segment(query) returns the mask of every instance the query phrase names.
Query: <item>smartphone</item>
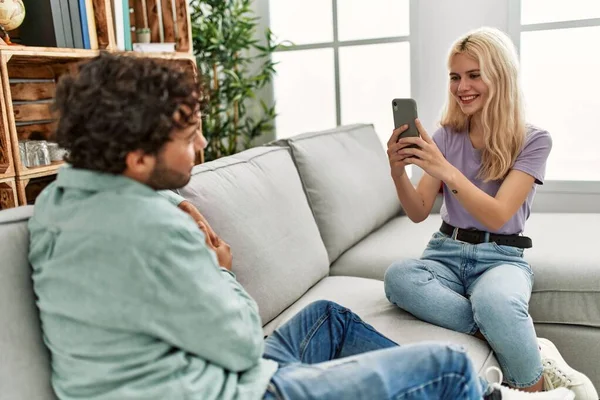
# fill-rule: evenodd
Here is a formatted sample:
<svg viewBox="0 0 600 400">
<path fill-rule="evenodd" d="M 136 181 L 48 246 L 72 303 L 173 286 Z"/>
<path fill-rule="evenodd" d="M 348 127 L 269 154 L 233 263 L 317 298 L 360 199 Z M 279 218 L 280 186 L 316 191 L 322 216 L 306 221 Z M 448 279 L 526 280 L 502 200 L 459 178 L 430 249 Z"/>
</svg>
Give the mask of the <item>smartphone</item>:
<svg viewBox="0 0 600 400">
<path fill-rule="evenodd" d="M 420 136 L 415 123 L 418 116 L 417 111 L 417 105 L 415 100 L 410 98 L 397 98 L 392 101 L 394 124 L 395 129 L 403 125 L 408 124 L 409 128 L 400 135 L 399 138 L 410 137 L 418 137 Z M 418 148 L 418 146 L 413 144 L 406 147 Z"/>
</svg>

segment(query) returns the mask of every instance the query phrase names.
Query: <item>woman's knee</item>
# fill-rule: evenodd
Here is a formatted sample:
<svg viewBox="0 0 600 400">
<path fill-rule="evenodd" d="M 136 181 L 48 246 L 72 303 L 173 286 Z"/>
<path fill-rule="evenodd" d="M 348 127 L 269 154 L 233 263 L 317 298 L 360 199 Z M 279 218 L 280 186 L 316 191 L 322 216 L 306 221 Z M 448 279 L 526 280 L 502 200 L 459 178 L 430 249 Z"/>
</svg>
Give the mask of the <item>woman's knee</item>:
<svg viewBox="0 0 600 400">
<path fill-rule="evenodd" d="M 388 299 L 409 296 L 418 281 L 424 279 L 423 274 L 432 275 L 431 273 L 424 268 L 418 260 L 411 260 L 410 259 L 396 262 L 390 265 L 386 271 L 384 278 L 384 285 L 385 293 Z"/>
<path fill-rule="evenodd" d="M 493 290 L 478 293 L 471 296 L 471 300 L 474 317 L 481 325 L 500 324 L 510 323 L 516 318 L 524 318 L 528 317 L 528 305 L 527 301 L 519 296 L 512 294 L 508 294 Z"/>
</svg>

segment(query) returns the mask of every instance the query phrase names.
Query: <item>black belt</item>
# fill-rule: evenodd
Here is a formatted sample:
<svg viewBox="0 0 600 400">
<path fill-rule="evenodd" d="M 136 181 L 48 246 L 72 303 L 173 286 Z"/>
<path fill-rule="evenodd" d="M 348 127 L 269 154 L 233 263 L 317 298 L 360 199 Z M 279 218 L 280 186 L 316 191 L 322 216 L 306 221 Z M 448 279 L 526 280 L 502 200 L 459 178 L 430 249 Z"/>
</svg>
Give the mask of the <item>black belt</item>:
<svg viewBox="0 0 600 400">
<path fill-rule="evenodd" d="M 486 234 L 488 232 L 477 230 L 470 230 L 457 228 L 443 221 L 440 231 L 456 240 L 473 244 L 478 244 L 486 242 Z M 505 245 L 524 249 L 532 247 L 532 241 L 529 237 L 513 234 L 515 235 L 508 235 L 489 233 L 489 238 L 487 241 L 494 242 L 499 245 Z"/>
</svg>

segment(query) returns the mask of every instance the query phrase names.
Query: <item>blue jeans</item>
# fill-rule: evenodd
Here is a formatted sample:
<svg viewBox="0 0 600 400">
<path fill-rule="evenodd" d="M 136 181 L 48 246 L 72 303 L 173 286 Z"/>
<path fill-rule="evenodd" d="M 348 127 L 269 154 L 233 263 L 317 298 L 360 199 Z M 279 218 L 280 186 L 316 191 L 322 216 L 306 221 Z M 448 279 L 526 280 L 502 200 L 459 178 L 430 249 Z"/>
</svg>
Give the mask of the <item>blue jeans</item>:
<svg viewBox="0 0 600 400">
<path fill-rule="evenodd" d="M 318 301 L 309 305 L 266 339 L 264 358 L 271 359 L 279 363 L 279 368 L 272 379 L 264 399 L 316 399 L 320 400 L 339 399 L 375 400 L 380 399 L 481 399 L 483 390 L 488 387 L 477 376 L 465 352 L 457 347 L 431 343 L 414 345 L 400 346 L 383 336 L 349 310 L 329 301 Z"/>
<path fill-rule="evenodd" d="M 514 387 L 527 387 L 536 383 L 541 377 L 543 369 L 534 326 L 527 309 L 533 284 L 533 272 L 523 257 L 523 250 L 515 247 L 503 246 L 490 242 L 475 245 L 457 241 L 440 232 L 435 232 L 420 260 L 405 260 L 392 264 L 386 272 L 384 280 L 386 295 L 390 301 L 420 319 L 455 331 L 473 334 L 480 330 L 496 354 L 507 383 Z"/>
</svg>

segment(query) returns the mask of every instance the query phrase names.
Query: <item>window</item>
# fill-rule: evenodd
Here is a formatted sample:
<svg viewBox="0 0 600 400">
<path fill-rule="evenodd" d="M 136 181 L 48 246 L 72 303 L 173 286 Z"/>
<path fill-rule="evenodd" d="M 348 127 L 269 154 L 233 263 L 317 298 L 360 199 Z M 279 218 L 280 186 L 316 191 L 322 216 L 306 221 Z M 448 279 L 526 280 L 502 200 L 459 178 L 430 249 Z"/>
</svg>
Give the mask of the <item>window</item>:
<svg viewBox="0 0 600 400">
<path fill-rule="evenodd" d="M 600 0 L 511 0 L 511 34 L 520 51 L 522 79 L 528 121 L 549 131 L 553 138 L 554 146 L 548 162 L 546 178 L 551 181 L 571 181 L 562 183 L 563 187 L 579 192 L 600 191 L 600 129 L 596 119 L 600 111 L 600 44 Z"/>
<path fill-rule="evenodd" d="M 373 123 L 382 143 L 386 143 L 393 128 L 391 102 L 393 98 L 411 96 L 411 57 L 410 34 L 411 29 L 410 0 L 268 0 L 270 27 L 279 40 L 289 40 L 293 45 L 275 53 L 274 58 L 278 63 L 274 83 L 274 93 L 277 109 L 276 129 L 278 138 L 285 138 L 300 133 L 331 128 L 335 126 L 356 123 Z"/>
</svg>

